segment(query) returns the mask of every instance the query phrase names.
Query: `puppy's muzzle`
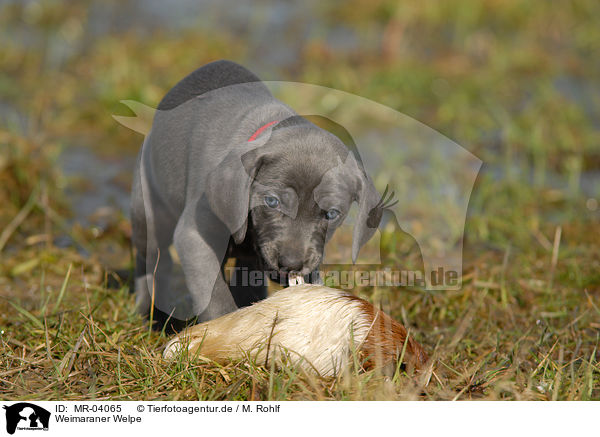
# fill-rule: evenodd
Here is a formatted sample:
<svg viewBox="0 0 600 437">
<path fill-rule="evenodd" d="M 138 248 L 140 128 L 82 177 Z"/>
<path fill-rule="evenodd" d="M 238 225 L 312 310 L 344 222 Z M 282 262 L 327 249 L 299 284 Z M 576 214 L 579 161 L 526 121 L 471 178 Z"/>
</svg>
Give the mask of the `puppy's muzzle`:
<svg viewBox="0 0 600 437">
<path fill-rule="evenodd" d="M 278 264 L 279 270 L 286 272 L 301 271 L 304 266 L 304 257 L 298 254 L 285 252 L 279 255 Z"/>
</svg>

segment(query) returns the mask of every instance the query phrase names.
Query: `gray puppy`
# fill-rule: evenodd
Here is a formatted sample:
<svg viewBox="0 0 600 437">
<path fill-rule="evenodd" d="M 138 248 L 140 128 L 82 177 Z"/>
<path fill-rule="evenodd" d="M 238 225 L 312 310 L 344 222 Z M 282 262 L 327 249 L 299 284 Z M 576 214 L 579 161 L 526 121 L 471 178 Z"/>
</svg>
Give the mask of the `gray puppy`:
<svg viewBox="0 0 600 437">
<path fill-rule="evenodd" d="M 136 260 L 135 287 L 138 309 L 147 315 L 154 303 L 154 317 L 160 329 L 168 320 L 170 330 L 182 329 L 184 320 L 207 321 L 266 297 L 266 284 L 226 283 L 222 269 L 228 257 L 235 257 L 238 272 L 271 271 L 271 278 L 283 280 L 292 272 L 307 276 L 321 264 L 325 243 L 346 217 L 353 201 L 358 202 L 359 210 L 353 236 L 352 256 L 355 262 L 360 247 L 374 234 L 381 218 L 383 206 L 379 195 L 358 160 L 337 137 L 311 123 L 275 98 L 258 78 L 246 69 L 230 61 L 216 61 L 195 71 L 178 83 L 161 101 L 138 158 L 132 191 L 132 214 L 133 242 L 137 251 Z M 172 244 L 175 248 L 185 277 L 185 286 L 173 281 L 173 262 L 169 248 Z"/>
</svg>

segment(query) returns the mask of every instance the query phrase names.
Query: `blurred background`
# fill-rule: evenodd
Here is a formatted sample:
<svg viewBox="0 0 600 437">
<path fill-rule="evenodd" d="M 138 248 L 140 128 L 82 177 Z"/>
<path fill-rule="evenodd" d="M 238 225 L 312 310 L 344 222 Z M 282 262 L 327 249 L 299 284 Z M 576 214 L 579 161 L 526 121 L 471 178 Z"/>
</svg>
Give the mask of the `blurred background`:
<svg viewBox="0 0 600 437">
<path fill-rule="evenodd" d="M 388 0 L 304 1 L 264 0 L 245 2 L 230 0 L 177 1 L 143 0 L 68 1 L 52 0 L 0 0 L 0 293 L 14 299 L 37 301 L 41 277 L 57 290 L 69 264 L 82 265 L 81 270 L 101 279 L 104 266 L 126 266 L 130 263 L 128 207 L 131 173 L 143 136 L 117 123 L 110 115 L 135 115 L 120 100 L 133 100 L 155 108 L 164 94 L 185 75 L 209 61 L 226 58 L 247 66 L 263 79 L 305 82 L 342 90 L 382 103 L 425 124 L 469 150 L 484 162 L 469 205 L 464 244 L 465 260 L 463 281 L 475 290 L 485 289 L 498 303 L 522 313 L 524 323 L 562 323 L 578 315 L 591 295 L 597 300 L 600 284 L 600 2 L 593 0 L 532 2 L 525 0 L 459 0 L 407 2 Z M 407 308 L 432 325 L 453 324 L 472 294 L 465 294 L 460 302 Z M 420 263 L 412 240 L 389 235 L 383 238 L 389 262 L 408 266 Z M 593 343 L 600 329 L 597 307 L 580 335 Z"/>
<path fill-rule="evenodd" d="M 265 80 L 299 81 L 331 87 L 372 99 L 421 121 L 477 155 L 485 164 L 471 203 L 467 240 L 500 245 L 530 243 L 528 236 L 541 230 L 542 222 L 598 221 L 600 189 L 600 31 L 596 25 L 600 7 L 594 0 L 538 5 L 527 1 L 459 1 L 411 3 L 386 0 L 338 2 L 236 1 L 179 1 L 173 5 L 158 0 L 80 1 L 0 1 L 0 203 L 0 223 L 4 227 L 17 214 L 37 186 L 48 203 L 64 217 L 69 230 L 52 236 L 54 244 L 69 245 L 79 238 L 89 245 L 111 229 L 120 213 L 126 216 L 133 163 L 143 137 L 117 124 L 110 115 L 134 115 L 119 101 L 135 100 L 155 108 L 166 91 L 185 75 L 209 61 L 225 58 L 244 64 Z M 16 232 L 3 252 L 8 251 L 30 232 Z"/>
</svg>

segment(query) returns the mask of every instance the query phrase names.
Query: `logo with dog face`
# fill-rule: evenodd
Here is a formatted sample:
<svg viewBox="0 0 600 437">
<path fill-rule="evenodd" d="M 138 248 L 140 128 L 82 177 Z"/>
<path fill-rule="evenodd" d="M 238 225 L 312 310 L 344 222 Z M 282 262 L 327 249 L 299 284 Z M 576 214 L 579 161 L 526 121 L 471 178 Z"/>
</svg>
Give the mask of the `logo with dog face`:
<svg viewBox="0 0 600 437">
<path fill-rule="evenodd" d="M 9 434 L 14 434 L 16 430 L 48 430 L 51 413 L 43 408 L 31 403 L 22 402 L 8 406 L 4 406 L 6 419 L 6 429 Z"/>
</svg>

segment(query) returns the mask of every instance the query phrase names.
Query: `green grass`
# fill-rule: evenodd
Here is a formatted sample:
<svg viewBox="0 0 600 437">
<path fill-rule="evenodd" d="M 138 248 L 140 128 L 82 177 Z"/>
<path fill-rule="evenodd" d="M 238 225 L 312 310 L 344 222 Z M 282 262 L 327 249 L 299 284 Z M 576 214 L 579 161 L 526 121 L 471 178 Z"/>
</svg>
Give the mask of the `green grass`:
<svg viewBox="0 0 600 437">
<path fill-rule="evenodd" d="M 317 11 L 323 17 L 367 33 L 379 32 L 383 38 L 376 48 L 359 46 L 353 52 L 337 51 L 316 35 L 303 48 L 297 68 L 281 68 L 281 78 L 321 84 L 361 95 L 390 106 L 429 125 L 477 154 L 499 177 L 486 170 L 479 176 L 472 197 L 465 231 L 463 285 L 460 290 L 431 292 L 410 288 L 360 288 L 354 292 L 378 304 L 406 326 L 433 358 L 430 379 L 416 378 L 399 370 L 391 377 L 354 368 L 336 379 L 319 379 L 290 367 L 266 369 L 248 360 L 227 365 L 184 359 L 166 363 L 160 356 L 167 337 L 149 330 L 147 322 L 135 313 L 133 297 L 125 290 L 106 289 L 105 265 L 124 267 L 130 263 L 128 219 L 117 215 L 103 232 L 70 223 L 71 210 L 63 192 L 69 183 L 55 163 L 58 155 L 69 144 L 87 144 L 103 156 L 118 160 L 122 153 L 134 154 L 142 138 L 114 123 L 109 114 L 126 112 L 119 100 L 132 99 L 153 106 L 182 75 L 215 58 L 248 59 L 244 42 L 231 33 L 161 32 L 144 36 L 130 29 L 89 41 L 77 29 L 85 26 L 89 11 L 85 1 L 75 7 L 59 1 L 42 3 L 35 13 L 19 4 L 4 7 L 0 20 L 0 34 L 6 42 L 0 54 L 0 94 L 8 108 L 0 117 L 0 399 L 95 399 L 362 400 L 382 399 L 467 400 L 600 400 L 600 218 L 593 205 L 600 197 L 600 182 L 584 193 L 579 181 L 600 171 L 600 136 L 597 124 L 600 104 L 592 91 L 600 88 L 597 54 L 600 48 L 597 2 L 591 0 L 548 6 L 518 0 L 470 2 L 460 1 L 396 6 L 396 2 L 354 0 L 342 10 L 327 6 Z M 418 266 L 421 258 L 413 240 L 398 231 L 383 235 L 387 266 Z M 43 37 L 40 42 L 66 38 L 85 47 L 59 63 L 50 62 L 44 42 L 27 49 L 10 35 L 20 29 Z M 556 85 L 562 80 L 582 86 L 584 97 L 567 94 Z M 66 235 L 74 242 L 73 247 L 58 248 L 53 237 Z"/>
</svg>

